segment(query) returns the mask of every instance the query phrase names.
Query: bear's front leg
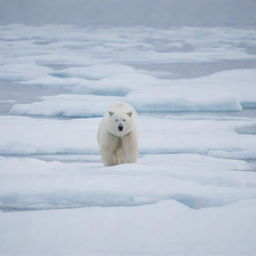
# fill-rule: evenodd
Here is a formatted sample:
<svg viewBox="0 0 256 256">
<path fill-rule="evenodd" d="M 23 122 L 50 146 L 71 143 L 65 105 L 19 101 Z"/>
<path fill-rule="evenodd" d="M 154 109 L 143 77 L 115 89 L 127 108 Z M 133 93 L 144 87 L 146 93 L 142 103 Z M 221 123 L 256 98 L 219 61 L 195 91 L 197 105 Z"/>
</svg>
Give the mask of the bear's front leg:
<svg viewBox="0 0 256 256">
<path fill-rule="evenodd" d="M 125 158 L 124 151 L 121 144 L 121 140 L 120 143 L 120 145 L 116 152 L 116 155 L 118 164 L 123 164 L 125 162 Z"/>
<path fill-rule="evenodd" d="M 101 155 L 102 161 L 105 166 L 110 166 L 117 165 L 118 163 L 117 158 L 114 153 L 109 151 L 110 150 L 102 149 L 101 151 Z"/>
<path fill-rule="evenodd" d="M 116 152 L 120 144 L 120 140 L 118 137 L 111 134 L 107 132 L 104 137 L 104 139 L 101 144 L 101 155 L 102 161 L 105 166 L 111 166 L 116 165 L 118 164 L 118 160 L 116 154 Z"/>
<path fill-rule="evenodd" d="M 121 138 L 121 141 L 124 154 L 124 162 L 127 163 L 134 163 L 137 161 L 138 153 L 138 145 L 136 131 L 133 131 Z"/>
</svg>

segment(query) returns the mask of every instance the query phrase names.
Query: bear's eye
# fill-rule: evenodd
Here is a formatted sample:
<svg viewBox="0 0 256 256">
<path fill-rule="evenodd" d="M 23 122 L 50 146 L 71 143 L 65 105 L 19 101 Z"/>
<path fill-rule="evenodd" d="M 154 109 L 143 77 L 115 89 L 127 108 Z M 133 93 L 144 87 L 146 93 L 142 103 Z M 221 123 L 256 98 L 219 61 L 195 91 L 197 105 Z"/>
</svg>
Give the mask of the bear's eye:
<svg viewBox="0 0 256 256">
<path fill-rule="evenodd" d="M 126 121 L 124 118 L 123 121 Z"/>
<path fill-rule="evenodd" d="M 116 123 L 118 120 L 119 119 L 115 119 Z"/>
</svg>

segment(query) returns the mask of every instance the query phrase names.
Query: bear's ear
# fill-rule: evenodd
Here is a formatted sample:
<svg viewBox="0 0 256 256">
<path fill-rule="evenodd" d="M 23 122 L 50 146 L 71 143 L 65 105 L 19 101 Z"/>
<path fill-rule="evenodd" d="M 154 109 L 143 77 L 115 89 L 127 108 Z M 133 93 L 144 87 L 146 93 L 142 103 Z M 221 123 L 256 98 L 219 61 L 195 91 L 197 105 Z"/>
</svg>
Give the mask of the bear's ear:
<svg viewBox="0 0 256 256">
<path fill-rule="evenodd" d="M 109 111 L 109 115 L 111 116 L 115 113 L 113 111 Z"/>
<path fill-rule="evenodd" d="M 131 111 L 126 114 L 130 117 L 132 116 L 132 111 Z"/>
</svg>

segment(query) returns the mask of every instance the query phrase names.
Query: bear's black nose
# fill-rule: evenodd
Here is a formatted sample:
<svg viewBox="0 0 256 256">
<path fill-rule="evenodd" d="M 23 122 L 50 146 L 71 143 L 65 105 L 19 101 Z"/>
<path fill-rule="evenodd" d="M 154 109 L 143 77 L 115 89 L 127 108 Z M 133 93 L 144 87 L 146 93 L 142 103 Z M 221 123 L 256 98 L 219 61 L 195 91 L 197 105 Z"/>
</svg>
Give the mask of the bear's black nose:
<svg viewBox="0 0 256 256">
<path fill-rule="evenodd" d="M 118 128 L 119 131 L 122 131 L 123 130 L 123 126 L 121 125 L 119 125 Z"/>
</svg>

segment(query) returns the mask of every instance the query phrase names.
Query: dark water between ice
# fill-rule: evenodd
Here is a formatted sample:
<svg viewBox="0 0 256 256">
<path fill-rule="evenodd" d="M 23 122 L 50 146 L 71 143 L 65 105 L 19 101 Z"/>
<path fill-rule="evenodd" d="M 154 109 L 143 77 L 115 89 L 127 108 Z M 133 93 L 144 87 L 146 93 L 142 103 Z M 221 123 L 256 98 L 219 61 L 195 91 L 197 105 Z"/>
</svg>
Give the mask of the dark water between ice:
<svg viewBox="0 0 256 256">
<path fill-rule="evenodd" d="M 136 68 L 140 69 L 144 69 L 150 71 L 155 75 L 162 78 L 179 79 L 187 79 L 210 75 L 217 72 L 230 70 L 235 69 L 252 69 L 256 68 L 256 60 L 228 60 L 219 62 L 201 63 L 168 63 L 146 64 L 138 64 L 132 65 Z"/>
<path fill-rule="evenodd" d="M 68 91 L 67 90 L 57 87 L 46 87 L 38 85 L 28 85 L 20 84 L 17 82 L 0 80 L 0 115 L 6 115 L 14 104 L 23 103 L 28 103 L 32 102 L 37 101 L 43 96 L 55 95 L 58 94 L 65 93 Z"/>
</svg>

